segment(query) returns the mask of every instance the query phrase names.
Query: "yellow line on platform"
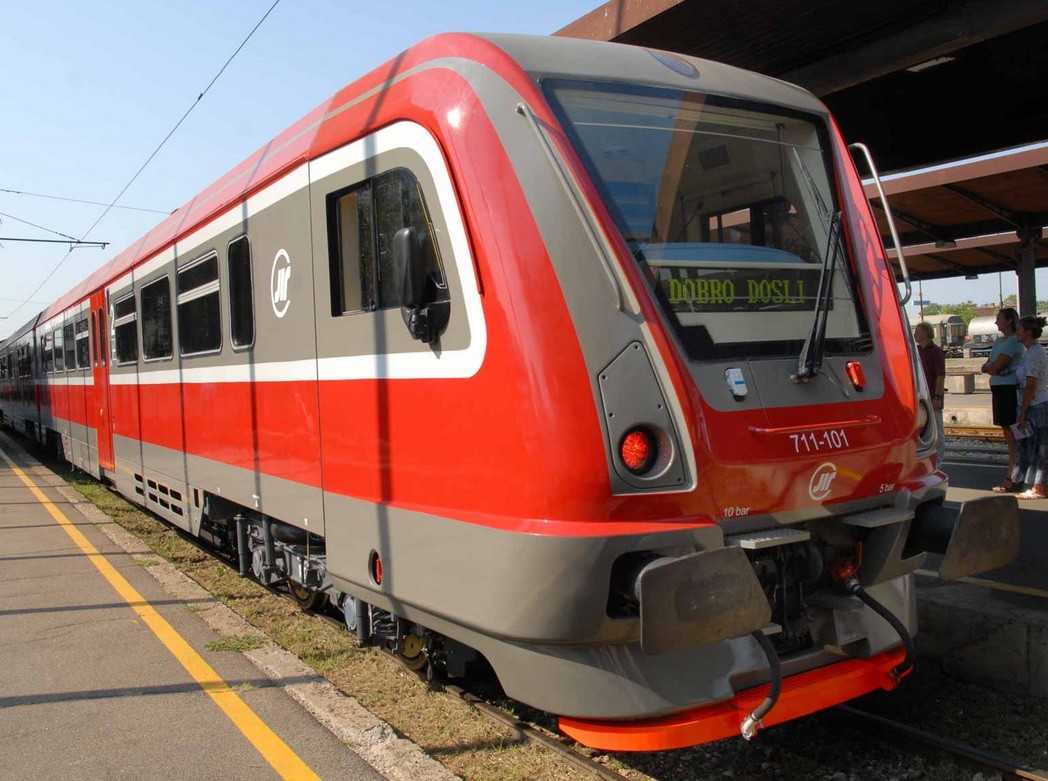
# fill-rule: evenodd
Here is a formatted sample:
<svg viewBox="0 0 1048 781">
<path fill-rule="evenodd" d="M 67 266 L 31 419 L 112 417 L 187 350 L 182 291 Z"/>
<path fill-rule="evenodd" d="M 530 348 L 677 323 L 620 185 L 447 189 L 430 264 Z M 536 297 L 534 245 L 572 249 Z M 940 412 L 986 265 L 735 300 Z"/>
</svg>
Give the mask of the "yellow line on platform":
<svg viewBox="0 0 1048 781">
<path fill-rule="evenodd" d="M 961 582 L 1002 591 L 1046 598 L 1048 598 L 1048 591 L 1031 587 L 1019 586 L 985 579 L 970 577 L 962 577 L 953 582 Z M 931 577 L 938 578 L 937 572 L 922 569 L 918 569 L 915 574 Z"/>
<path fill-rule="evenodd" d="M 270 729 L 183 637 L 155 610 L 84 536 L 56 505 L 51 502 L 22 469 L 0 449 L 0 456 L 94 565 L 100 573 L 152 631 L 156 636 L 281 777 L 289 781 L 320 781 L 316 773 Z"/>
</svg>

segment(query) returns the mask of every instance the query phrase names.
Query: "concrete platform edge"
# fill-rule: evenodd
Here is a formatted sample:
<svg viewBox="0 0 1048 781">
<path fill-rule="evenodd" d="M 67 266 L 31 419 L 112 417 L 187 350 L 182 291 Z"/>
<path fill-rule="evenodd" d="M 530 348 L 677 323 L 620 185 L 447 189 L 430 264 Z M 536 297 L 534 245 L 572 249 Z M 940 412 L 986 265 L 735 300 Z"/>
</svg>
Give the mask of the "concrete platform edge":
<svg viewBox="0 0 1048 781">
<path fill-rule="evenodd" d="M 391 781 L 460 781 L 459 777 L 408 739 L 399 737 L 391 726 L 366 709 L 355 699 L 340 692 L 329 682 L 288 651 L 265 638 L 263 647 L 243 654 L 263 673 L 303 707 L 338 739 Z M 148 559 L 156 562 L 145 568 L 172 597 L 198 606 L 197 614 L 220 636 L 264 635 L 186 575 L 161 558 L 139 539 L 124 529 L 68 484 L 62 483 L 54 488 L 104 534 L 136 560 Z M 35 466 L 34 481 L 42 470 L 60 481 L 57 476 L 22 450 L 22 455 Z"/>
<path fill-rule="evenodd" d="M 936 663 L 949 676 L 1018 694 L 1048 697 L 1048 617 L 1045 613 L 1011 604 L 986 589 L 974 585 L 937 583 L 929 587 L 919 587 L 917 596 L 919 633 L 916 639 L 918 654 L 924 661 Z"/>
</svg>

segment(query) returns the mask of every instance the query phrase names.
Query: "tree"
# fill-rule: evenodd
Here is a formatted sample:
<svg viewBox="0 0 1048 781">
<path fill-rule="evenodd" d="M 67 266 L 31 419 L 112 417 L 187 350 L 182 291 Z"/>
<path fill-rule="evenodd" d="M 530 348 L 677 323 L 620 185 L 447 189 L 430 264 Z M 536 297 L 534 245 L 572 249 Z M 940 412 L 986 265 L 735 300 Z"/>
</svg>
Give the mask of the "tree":
<svg viewBox="0 0 1048 781">
<path fill-rule="evenodd" d="M 963 319 L 966 327 L 977 314 L 977 307 L 971 300 L 956 304 L 940 304 L 938 313 L 943 314 L 954 314 L 959 316 Z M 925 313 L 929 314 L 928 307 L 925 307 Z"/>
</svg>

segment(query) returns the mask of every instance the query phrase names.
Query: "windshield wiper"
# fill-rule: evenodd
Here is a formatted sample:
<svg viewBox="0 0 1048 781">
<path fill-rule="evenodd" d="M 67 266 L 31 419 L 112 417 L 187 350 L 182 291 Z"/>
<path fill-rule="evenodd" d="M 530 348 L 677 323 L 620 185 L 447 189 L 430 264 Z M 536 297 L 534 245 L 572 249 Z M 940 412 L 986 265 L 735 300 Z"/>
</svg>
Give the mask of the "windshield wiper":
<svg viewBox="0 0 1048 781">
<path fill-rule="evenodd" d="M 790 376 L 793 382 L 805 382 L 818 375 L 821 368 L 824 350 L 826 329 L 833 278 L 838 257 L 841 251 L 841 238 L 842 214 L 838 211 L 832 215 L 829 227 L 827 249 L 827 254 L 822 267 L 811 328 L 798 360 L 797 372 Z"/>
</svg>

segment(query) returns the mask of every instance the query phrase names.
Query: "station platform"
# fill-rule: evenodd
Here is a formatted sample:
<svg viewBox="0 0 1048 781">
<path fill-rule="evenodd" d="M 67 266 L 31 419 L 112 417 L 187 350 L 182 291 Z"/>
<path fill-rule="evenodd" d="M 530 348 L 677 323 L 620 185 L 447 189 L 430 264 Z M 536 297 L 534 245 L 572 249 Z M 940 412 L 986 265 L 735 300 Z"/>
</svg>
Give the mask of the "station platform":
<svg viewBox="0 0 1048 781">
<path fill-rule="evenodd" d="M 956 426 L 976 428 L 993 428 L 991 407 L 992 399 L 988 385 L 981 387 L 977 385 L 972 393 L 962 393 L 948 392 L 944 394 L 943 418 L 945 426 Z"/>
<path fill-rule="evenodd" d="M 917 585 L 919 632 L 916 643 L 919 655 L 938 664 L 950 676 L 1015 693 L 1048 697 L 1048 500 L 1020 501 L 1021 546 L 1019 559 L 1008 566 L 974 577 L 952 582 L 941 581 L 930 570 L 918 570 Z M 946 503 L 954 506 L 973 498 L 992 495 L 991 487 L 1003 481 L 1007 464 L 948 452 L 941 468 L 951 480 Z"/>
<path fill-rule="evenodd" d="M 99 528 L 96 509 L 0 433 L 0 736 L 0 778 L 49 778 L 91 781 L 101 778 L 168 779 L 349 779 L 358 780 L 452 778 L 452 774 L 413 745 L 417 757 L 405 761 L 401 772 L 379 772 L 313 716 L 290 692 L 294 686 L 332 687 L 299 663 L 290 679 L 268 670 L 266 675 L 242 653 L 207 649 L 220 635 L 180 597 Z M 393 731 L 372 717 L 376 735 Z M 431 773 L 418 769 L 428 761 L 444 772 Z M 221 610 L 240 620 L 217 602 L 206 611 Z M 289 653 L 272 646 L 273 657 Z"/>
<path fill-rule="evenodd" d="M 288 690 L 296 684 L 320 685 L 321 679 L 307 671 L 277 682 L 241 654 L 207 649 L 220 636 L 200 615 L 187 609 L 191 601 L 162 584 L 128 552 L 100 530 L 97 509 L 0 433 L 0 647 L 4 648 L 0 679 L 0 778 L 60 777 L 73 780 L 117 777 L 180 779 L 331 779 L 443 781 L 454 775 L 419 750 L 385 763 L 325 728 Z M 1010 691 L 1048 697 L 1048 500 L 1022 504 L 1022 554 L 1019 562 L 979 577 L 946 584 L 929 571 L 918 571 L 917 596 L 921 629 L 916 641 L 922 662 L 938 664 L 948 675 Z M 948 456 L 943 466 L 951 481 L 948 502 L 956 503 L 987 494 L 1004 473 L 1002 464 Z"/>
<path fill-rule="evenodd" d="M 946 674 L 1011 692 L 1048 697 L 1048 501 L 1020 502 L 1021 544 L 1020 560 L 1008 566 L 977 577 L 947 584 L 928 571 L 918 571 L 917 591 L 920 634 L 917 640 L 918 654 L 939 664 Z M 947 360 L 947 391 L 944 397 L 944 425 L 993 430 L 989 376 L 977 373 L 983 359 Z M 1007 464 L 962 453 L 952 453 L 949 444 L 943 469 L 950 479 L 949 505 L 992 494 L 991 487 L 1006 478 Z M 970 381 L 957 381 L 966 374 L 972 376 Z M 955 392 L 958 387 L 972 392 Z"/>
</svg>

